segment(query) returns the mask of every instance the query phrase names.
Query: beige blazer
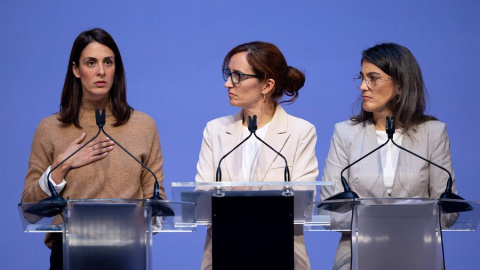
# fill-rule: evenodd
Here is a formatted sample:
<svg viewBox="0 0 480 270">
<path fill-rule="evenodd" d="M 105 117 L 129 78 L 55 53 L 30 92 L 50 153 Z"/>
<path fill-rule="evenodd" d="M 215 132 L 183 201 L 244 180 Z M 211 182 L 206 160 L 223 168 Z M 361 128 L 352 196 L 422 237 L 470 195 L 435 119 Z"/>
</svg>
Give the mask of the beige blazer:
<svg viewBox="0 0 480 270">
<path fill-rule="evenodd" d="M 362 124 L 354 124 L 350 121 L 346 121 L 336 124 L 324 170 L 322 180 L 333 181 L 335 185 L 322 188 L 321 199 L 325 199 L 343 191 L 340 179 L 341 170 L 348 165 L 379 146 L 374 125 L 372 121 Z M 445 190 L 448 174 L 442 170 L 400 149 L 391 196 L 407 198 L 417 196 L 423 198 L 438 198 Z M 444 167 L 451 172 L 454 180 L 450 150 L 450 146 L 445 124 L 438 121 L 428 121 L 417 126 L 407 134 L 403 134 L 401 146 Z M 344 172 L 344 176 L 352 189 L 362 198 L 375 197 L 387 197 L 387 191 L 384 185 L 380 153 L 375 151 L 368 157 L 356 164 Z M 349 234 L 343 234 L 338 247 L 333 269 L 350 269 L 350 243 L 351 239 Z M 454 181 L 452 191 L 456 192 Z"/>
<path fill-rule="evenodd" d="M 275 113 L 272 119 L 264 141 L 284 155 L 287 160 L 290 171 L 291 181 L 315 181 L 318 175 L 318 163 L 315 155 L 316 135 L 315 127 L 305 120 L 288 115 L 281 106 L 277 105 Z M 242 110 L 234 115 L 220 118 L 210 121 L 205 128 L 197 169 L 196 182 L 211 182 L 215 181 L 216 170 L 220 159 L 229 151 L 242 141 Z M 255 173 L 255 181 L 283 181 L 285 164 L 283 159 L 266 146 L 262 146 Z M 222 161 L 221 167 L 222 173 L 222 181 L 235 181 L 239 182 L 243 181 L 242 170 L 242 150 L 238 148 Z M 295 230 L 294 244 L 295 248 L 295 269 L 310 269 L 310 262 L 305 247 L 302 228 L 298 226 Z M 211 239 L 209 230 L 205 244 L 204 256 L 201 269 L 211 269 Z"/>
</svg>

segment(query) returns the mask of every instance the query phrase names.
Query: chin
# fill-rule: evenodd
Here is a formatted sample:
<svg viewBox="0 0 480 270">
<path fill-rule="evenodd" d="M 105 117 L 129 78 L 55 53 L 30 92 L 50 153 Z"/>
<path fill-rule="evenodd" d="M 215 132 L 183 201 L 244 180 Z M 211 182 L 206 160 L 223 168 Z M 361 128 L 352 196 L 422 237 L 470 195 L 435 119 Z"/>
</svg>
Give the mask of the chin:
<svg viewBox="0 0 480 270">
<path fill-rule="evenodd" d="M 373 113 L 375 110 L 375 108 L 371 108 L 370 106 L 363 106 L 362 109 L 366 112 Z"/>
<path fill-rule="evenodd" d="M 241 107 L 241 105 L 240 105 L 234 101 L 230 100 L 230 105 L 231 105 L 235 107 Z"/>
</svg>

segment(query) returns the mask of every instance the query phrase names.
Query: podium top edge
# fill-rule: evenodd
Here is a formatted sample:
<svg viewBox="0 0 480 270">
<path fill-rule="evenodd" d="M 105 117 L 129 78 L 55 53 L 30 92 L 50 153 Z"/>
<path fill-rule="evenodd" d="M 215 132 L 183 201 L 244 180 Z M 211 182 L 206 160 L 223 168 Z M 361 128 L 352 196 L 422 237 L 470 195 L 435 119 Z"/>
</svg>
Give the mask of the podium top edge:
<svg viewBox="0 0 480 270">
<path fill-rule="evenodd" d="M 152 203 L 153 201 L 154 200 L 148 199 L 120 199 L 110 198 L 106 198 L 104 199 L 67 199 L 67 203 Z M 160 203 L 167 204 L 189 204 L 193 205 L 195 204 L 191 202 L 177 201 L 165 200 L 161 200 Z M 37 204 L 40 202 L 22 202 L 24 203 L 19 203 L 18 206 L 23 206 L 35 204 Z"/>
<path fill-rule="evenodd" d="M 320 186 L 333 185 L 333 182 L 329 181 L 298 181 L 290 182 L 278 181 L 273 182 L 172 182 L 170 187 L 221 187 L 244 186 L 286 186 L 290 187 L 301 186 Z"/>
</svg>

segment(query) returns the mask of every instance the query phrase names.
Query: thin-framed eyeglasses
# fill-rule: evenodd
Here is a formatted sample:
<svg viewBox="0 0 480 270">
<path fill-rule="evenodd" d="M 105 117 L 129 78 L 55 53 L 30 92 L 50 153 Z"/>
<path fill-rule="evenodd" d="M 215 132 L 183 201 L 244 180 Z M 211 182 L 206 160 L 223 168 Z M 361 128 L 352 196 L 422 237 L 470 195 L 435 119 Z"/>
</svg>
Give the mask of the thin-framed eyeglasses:
<svg viewBox="0 0 480 270">
<path fill-rule="evenodd" d="M 226 82 L 228 79 L 228 77 L 230 77 L 233 84 L 237 84 L 241 82 L 243 78 L 253 77 L 262 79 L 263 77 L 258 75 L 252 74 L 247 74 L 236 71 L 232 71 L 228 69 L 223 69 L 223 78 Z"/>
<path fill-rule="evenodd" d="M 372 77 L 368 79 L 358 74 L 357 74 L 353 76 L 354 85 L 358 88 L 360 88 L 361 85 L 364 80 L 366 84 L 369 89 L 374 89 L 376 85 L 377 85 L 382 82 L 389 80 L 393 79 L 392 78 L 374 77 Z"/>
</svg>

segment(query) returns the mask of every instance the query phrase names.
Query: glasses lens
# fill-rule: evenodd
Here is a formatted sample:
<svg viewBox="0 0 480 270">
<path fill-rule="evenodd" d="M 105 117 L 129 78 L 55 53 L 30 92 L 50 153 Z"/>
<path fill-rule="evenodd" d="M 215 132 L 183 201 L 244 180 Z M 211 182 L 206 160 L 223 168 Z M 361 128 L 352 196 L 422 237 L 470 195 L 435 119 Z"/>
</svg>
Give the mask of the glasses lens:
<svg viewBox="0 0 480 270">
<path fill-rule="evenodd" d="M 234 72 L 236 71 L 232 72 L 231 71 L 231 76 L 233 83 L 238 84 L 240 82 L 241 74 L 238 72 Z"/>
<path fill-rule="evenodd" d="M 360 76 L 356 75 L 353 77 L 354 85 L 358 88 L 360 88 L 361 85 L 363 80 Z"/>
<path fill-rule="evenodd" d="M 227 80 L 230 75 L 230 70 L 226 69 L 224 69 L 223 72 L 222 71 L 224 81 L 228 81 Z"/>
</svg>

